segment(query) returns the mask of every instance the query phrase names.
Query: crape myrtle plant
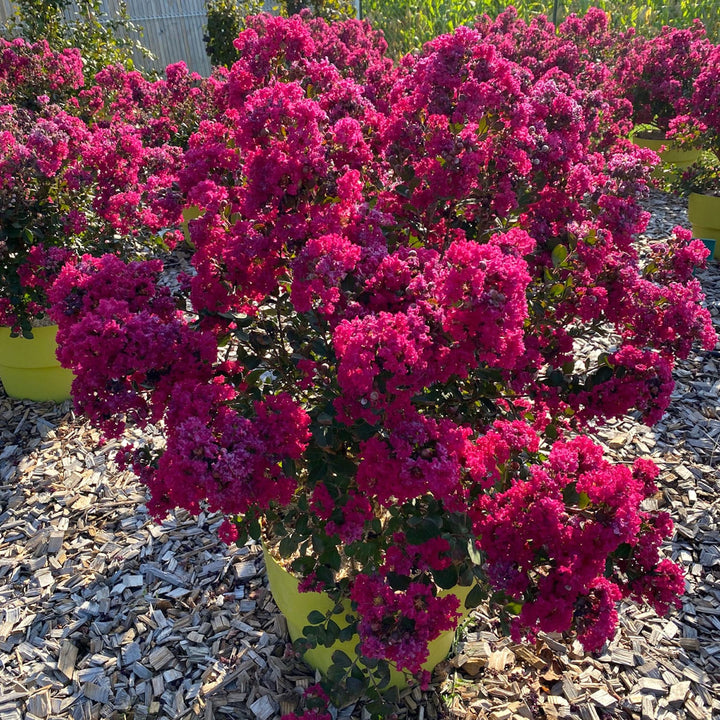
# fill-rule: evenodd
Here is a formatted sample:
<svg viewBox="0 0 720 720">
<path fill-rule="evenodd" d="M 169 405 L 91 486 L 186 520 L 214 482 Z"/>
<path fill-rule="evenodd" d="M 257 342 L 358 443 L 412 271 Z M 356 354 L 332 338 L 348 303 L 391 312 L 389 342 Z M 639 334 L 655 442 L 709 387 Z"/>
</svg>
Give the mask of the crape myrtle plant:
<svg viewBox="0 0 720 720">
<path fill-rule="evenodd" d="M 79 50 L 75 48 L 66 49 L 59 52 L 53 51 L 46 41 L 28 42 L 22 39 L 8 40 L 0 38 L 0 92 L 3 102 L 34 110 L 38 110 L 38 103 L 44 104 L 48 102 L 60 104 L 72 97 L 84 83 L 82 58 Z"/>
<path fill-rule="evenodd" d="M 720 162 L 720 46 L 715 46 L 707 57 L 706 61 L 694 82 L 690 115 L 698 124 L 702 133 L 702 139 L 703 147 L 714 154 Z"/>
<path fill-rule="evenodd" d="M 81 56 L 77 50 L 51 51 L 45 42 L 29 43 L 19 40 L 4 42 L 0 50 L 0 155 L 2 224 L 0 228 L 0 325 L 11 327 L 13 333 L 31 336 L 33 323 L 42 322 L 47 303 L 45 291 L 64 261 L 72 255 L 115 253 L 127 259 L 171 249 L 181 236 L 178 228 L 182 218 L 182 201 L 177 175 L 187 139 L 203 118 L 216 112 L 207 102 L 214 97 L 214 78 L 205 80 L 189 72 L 182 62 L 167 68 L 165 79 L 150 81 L 119 66 L 110 66 L 96 75 L 94 84 L 84 87 Z"/>
<path fill-rule="evenodd" d="M 93 83 L 79 93 L 73 102 L 79 114 L 89 122 L 105 126 L 115 123 L 123 122 L 137 128 L 145 145 L 159 146 L 166 143 L 186 148 L 188 138 L 197 128 L 201 120 L 215 114 L 216 86 L 226 72 L 224 68 L 208 78 L 204 78 L 197 73 L 189 71 L 184 61 L 166 66 L 164 77 L 151 79 L 136 70 L 128 70 L 121 65 L 108 65 L 94 76 Z"/>
<path fill-rule="evenodd" d="M 696 342 L 709 349 L 716 340 L 693 269 L 708 251 L 680 228 L 642 264 L 632 241 L 648 220 L 637 202 L 656 156 L 616 138 L 582 88 L 560 69 L 534 72 L 504 57 L 479 31 L 462 27 L 395 65 L 385 62 L 381 40 L 356 20 L 333 26 L 318 39 L 310 20 L 259 16 L 235 41 L 241 57 L 217 91 L 223 111 L 203 122 L 189 140 L 178 182 L 188 202 L 204 211 L 191 225 L 193 270 L 178 298 L 163 284 L 160 261 L 124 263 L 115 256 L 87 257 L 66 265 L 50 291 L 63 363 L 75 369 L 74 400 L 109 437 L 120 436 L 127 424 L 162 427 L 165 446 L 127 445 L 119 457 L 150 486 L 150 509 L 160 517 L 176 506 L 225 514 L 221 535 L 228 542 L 262 538 L 307 590 L 328 591 L 338 612 L 311 615 L 298 649 L 359 635 L 357 659 L 338 651 L 323 684 L 336 703 L 367 691 L 378 700 L 369 711 L 383 717 L 382 691 L 392 664 L 427 683 L 427 642 L 459 623 L 459 599 L 438 589 L 472 585 L 467 606 L 485 602 L 512 637 L 532 640 L 540 630 L 574 633 L 588 650 L 598 649 L 616 632 L 618 600 L 626 596 L 666 613 L 683 591 L 682 571 L 658 552 L 673 526 L 668 515 L 640 508 L 655 491 L 656 465 L 640 458 L 631 466 L 611 463 L 590 436 L 594 424 L 630 413 L 652 425 L 668 406 L 675 358 L 687 356 Z M 348 62 L 347 30 L 365 37 L 366 66 Z M 613 332 L 617 345 L 588 359 L 579 347 Z M 355 617 L 342 611 L 342 600 L 351 602 Z"/>
<path fill-rule="evenodd" d="M 613 142 L 620 135 L 627 135 L 632 129 L 633 108 L 631 102 L 620 93 L 613 71 L 619 56 L 634 35 L 633 31 L 620 32 L 609 29 L 609 15 L 598 8 L 590 7 L 584 16 L 570 15 L 557 28 L 543 15 L 538 15 L 528 22 L 519 17 L 516 9 L 512 7 L 492 18 L 486 15 L 476 19 L 475 27 L 488 41 L 493 43 L 502 56 L 530 69 L 536 77 L 555 69 L 569 75 L 584 92 L 577 98 L 587 106 L 587 111 L 597 116 L 600 122 L 594 133 L 593 141 L 601 146 L 606 137 L 604 131 L 607 127 L 607 142 Z"/>
<path fill-rule="evenodd" d="M 625 97 L 631 101 L 634 110 L 633 119 L 637 125 L 648 126 L 665 135 L 671 128 L 671 122 L 687 114 L 691 108 L 695 81 L 703 70 L 714 47 L 713 43 L 708 40 L 704 26 L 699 20 L 694 20 L 691 28 L 681 29 L 664 27 L 656 37 L 646 37 L 639 35 L 630 36 L 624 46 L 625 52 L 619 53 L 614 68 L 614 75 Z"/>
<path fill-rule="evenodd" d="M 93 187 L 92 212 L 118 239 L 118 253 L 125 258 L 170 250 L 182 237 L 179 227 L 182 221 L 182 198 L 178 184 L 178 174 L 188 137 L 195 131 L 203 118 L 214 115 L 216 111 L 211 101 L 215 96 L 216 76 L 204 79 L 195 73 L 190 73 L 183 62 L 166 67 L 164 78 L 149 80 L 137 71 L 129 71 L 119 65 L 109 66 L 96 74 L 92 85 L 83 89 L 73 101 L 74 111 L 87 122 L 91 136 L 82 156 L 88 183 Z"/>
<path fill-rule="evenodd" d="M 677 117 L 671 128 L 672 134 L 687 145 L 691 143 L 704 148 L 704 152 L 699 161 L 683 171 L 677 172 L 671 180 L 672 188 L 684 194 L 694 192 L 710 195 L 720 196 L 720 46 L 716 46 L 710 53 L 705 64 L 695 80 L 688 114 Z"/>
<path fill-rule="evenodd" d="M 46 42 L 29 43 L 19 39 L 11 42 L 0 39 L 0 213 L 0 325 L 10 327 L 14 333 L 31 334 L 31 320 L 42 317 L 47 304 L 44 293 L 53 276 L 68 256 L 74 208 L 87 202 L 87 192 L 78 179 L 78 164 L 88 133 L 85 123 L 56 104 L 65 101 L 83 85 L 82 61 L 77 51 L 52 52 Z"/>
<path fill-rule="evenodd" d="M 15 0 L 12 4 L 12 15 L 3 22 L 2 32 L 4 36 L 20 37 L 29 42 L 46 41 L 54 51 L 61 51 L 66 48 L 83 55 L 82 71 L 88 81 L 93 75 L 108 64 L 119 63 L 132 67 L 133 62 L 130 55 L 134 53 L 145 60 L 155 59 L 151 52 L 141 44 L 142 29 L 132 23 L 124 3 L 119 3 L 111 12 L 101 0 Z"/>
</svg>

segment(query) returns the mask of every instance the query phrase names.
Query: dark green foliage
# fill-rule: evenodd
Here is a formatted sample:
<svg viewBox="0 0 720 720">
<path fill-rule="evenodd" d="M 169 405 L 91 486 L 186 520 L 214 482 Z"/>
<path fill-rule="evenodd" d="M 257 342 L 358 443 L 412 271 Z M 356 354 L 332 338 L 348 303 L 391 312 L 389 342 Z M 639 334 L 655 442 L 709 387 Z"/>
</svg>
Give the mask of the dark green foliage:
<svg viewBox="0 0 720 720">
<path fill-rule="evenodd" d="M 263 4 L 261 0 L 208 0 L 207 5 L 207 21 L 204 38 L 207 53 L 213 66 L 231 66 L 238 58 L 237 52 L 233 45 L 233 41 L 245 27 L 244 19 L 246 16 L 262 12 Z"/>
</svg>

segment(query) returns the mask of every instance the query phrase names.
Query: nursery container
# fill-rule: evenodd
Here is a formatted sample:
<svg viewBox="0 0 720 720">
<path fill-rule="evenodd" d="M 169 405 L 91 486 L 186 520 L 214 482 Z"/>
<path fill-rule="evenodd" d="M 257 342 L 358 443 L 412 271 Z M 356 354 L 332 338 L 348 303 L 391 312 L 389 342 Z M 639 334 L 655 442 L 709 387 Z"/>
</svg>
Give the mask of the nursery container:
<svg viewBox="0 0 720 720">
<path fill-rule="evenodd" d="M 0 327 L 0 379 L 8 396 L 20 399 L 61 402 L 70 398 L 70 392 L 73 376 L 71 371 L 62 367 L 56 357 L 56 341 L 57 325 L 33 328 L 33 338 L 11 337 L 10 327 Z"/>
<path fill-rule="evenodd" d="M 712 257 L 716 260 L 720 260 L 720 197 L 695 193 L 691 193 L 688 202 L 688 215 L 692 228 L 693 236 L 705 240 L 714 240 L 714 251 Z"/>
<path fill-rule="evenodd" d="M 330 612 L 335 604 L 327 594 L 319 592 L 299 592 L 299 580 L 279 564 L 267 548 L 263 547 L 266 569 L 270 587 L 275 603 L 286 619 L 290 637 L 293 641 L 303 637 L 303 628 L 308 625 L 308 616 L 311 611 L 316 610 L 324 614 Z M 342 650 L 352 659 L 357 658 L 356 647 L 360 638 L 356 635 L 351 640 L 334 642 L 330 647 L 318 646 L 305 652 L 302 658 L 314 669 L 325 674 L 332 663 L 332 655 L 337 650 Z M 448 656 L 455 638 L 455 631 L 449 630 L 443 632 L 434 640 L 428 644 L 429 652 L 428 660 L 422 666 L 424 670 L 431 671 Z M 457 586 L 451 590 L 440 591 L 440 595 L 455 594 L 460 601 L 458 611 L 462 613 L 464 618 L 468 616 L 470 611 L 465 608 L 464 603 L 472 587 Z M 391 667 L 390 686 L 403 688 L 408 684 L 404 674 Z M 346 614 L 354 614 L 347 600 L 344 611 L 336 616 L 336 622 L 343 628 Z"/>
</svg>

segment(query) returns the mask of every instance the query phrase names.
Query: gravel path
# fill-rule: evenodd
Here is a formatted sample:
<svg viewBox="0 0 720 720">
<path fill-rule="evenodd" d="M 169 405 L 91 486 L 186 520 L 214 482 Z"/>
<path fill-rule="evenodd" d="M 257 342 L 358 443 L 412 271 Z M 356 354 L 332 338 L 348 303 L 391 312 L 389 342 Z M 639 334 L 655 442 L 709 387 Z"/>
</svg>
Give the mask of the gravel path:
<svg viewBox="0 0 720 720">
<path fill-rule="evenodd" d="M 144 487 L 112 465 L 113 444 L 98 448 L 98 434 L 73 414 L 70 406 L 12 401 L 0 392 L 0 720 L 117 718 L 123 720 L 206 718 L 271 720 L 295 708 L 303 688 L 315 680 L 307 667 L 287 653 L 284 620 L 278 615 L 266 586 L 262 557 L 255 547 L 228 549 L 215 538 L 215 518 L 177 513 L 159 525 L 146 514 Z M 551 718 L 720 719 L 720 356 L 703 352 L 678 365 L 671 411 L 651 430 L 628 420 L 604 428 L 603 441 L 617 461 L 640 455 L 653 457 L 661 468 L 661 494 L 647 502 L 670 510 L 678 529 L 666 552 L 687 569 L 687 588 L 682 610 L 662 620 L 647 608 L 624 607 L 618 634 L 602 653 L 586 656 L 579 646 L 544 635 L 535 646 L 518 646 L 491 633 L 482 612 L 476 613 L 454 658 L 439 669 L 434 687 L 427 693 L 404 691 L 396 703 L 398 718 L 489 718 L 493 720 Z M 654 215 L 647 236 L 660 239 L 676 224 L 688 225 L 683 203 L 655 192 L 647 205 Z M 720 264 L 716 262 L 700 275 L 716 325 L 720 328 Z M 365 718 L 361 705 L 336 712 L 337 717 Z"/>
</svg>

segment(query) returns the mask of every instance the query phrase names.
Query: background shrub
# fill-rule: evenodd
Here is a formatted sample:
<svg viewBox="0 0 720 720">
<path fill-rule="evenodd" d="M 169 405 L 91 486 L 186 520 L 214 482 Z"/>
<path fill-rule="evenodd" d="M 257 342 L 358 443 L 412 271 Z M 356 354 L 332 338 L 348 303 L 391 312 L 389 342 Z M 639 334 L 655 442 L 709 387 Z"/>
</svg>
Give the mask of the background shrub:
<svg viewBox="0 0 720 720">
<path fill-rule="evenodd" d="M 4 37 L 20 37 L 31 42 L 46 40 L 52 49 L 57 51 L 67 48 L 79 48 L 83 57 L 85 78 L 90 79 L 105 66 L 118 63 L 131 70 L 134 65 L 130 55 L 135 50 L 148 59 L 153 59 L 152 53 L 141 44 L 142 29 L 131 21 L 123 2 L 120 6 L 120 11 L 112 16 L 103 11 L 100 0 L 77 0 L 78 13 L 71 14 L 67 12 L 72 0 L 15 0 L 16 11 L 2 30 Z"/>
<path fill-rule="evenodd" d="M 204 38 L 207 54 L 210 58 L 213 66 L 231 66 L 238 56 L 237 52 L 233 45 L 233 41 L 245 27 L 244 19 L 246 16 L 262 12 L 263 4 L 261 0 L 210 0 L 207 4 L 207 21 Z"/>
</svg>

